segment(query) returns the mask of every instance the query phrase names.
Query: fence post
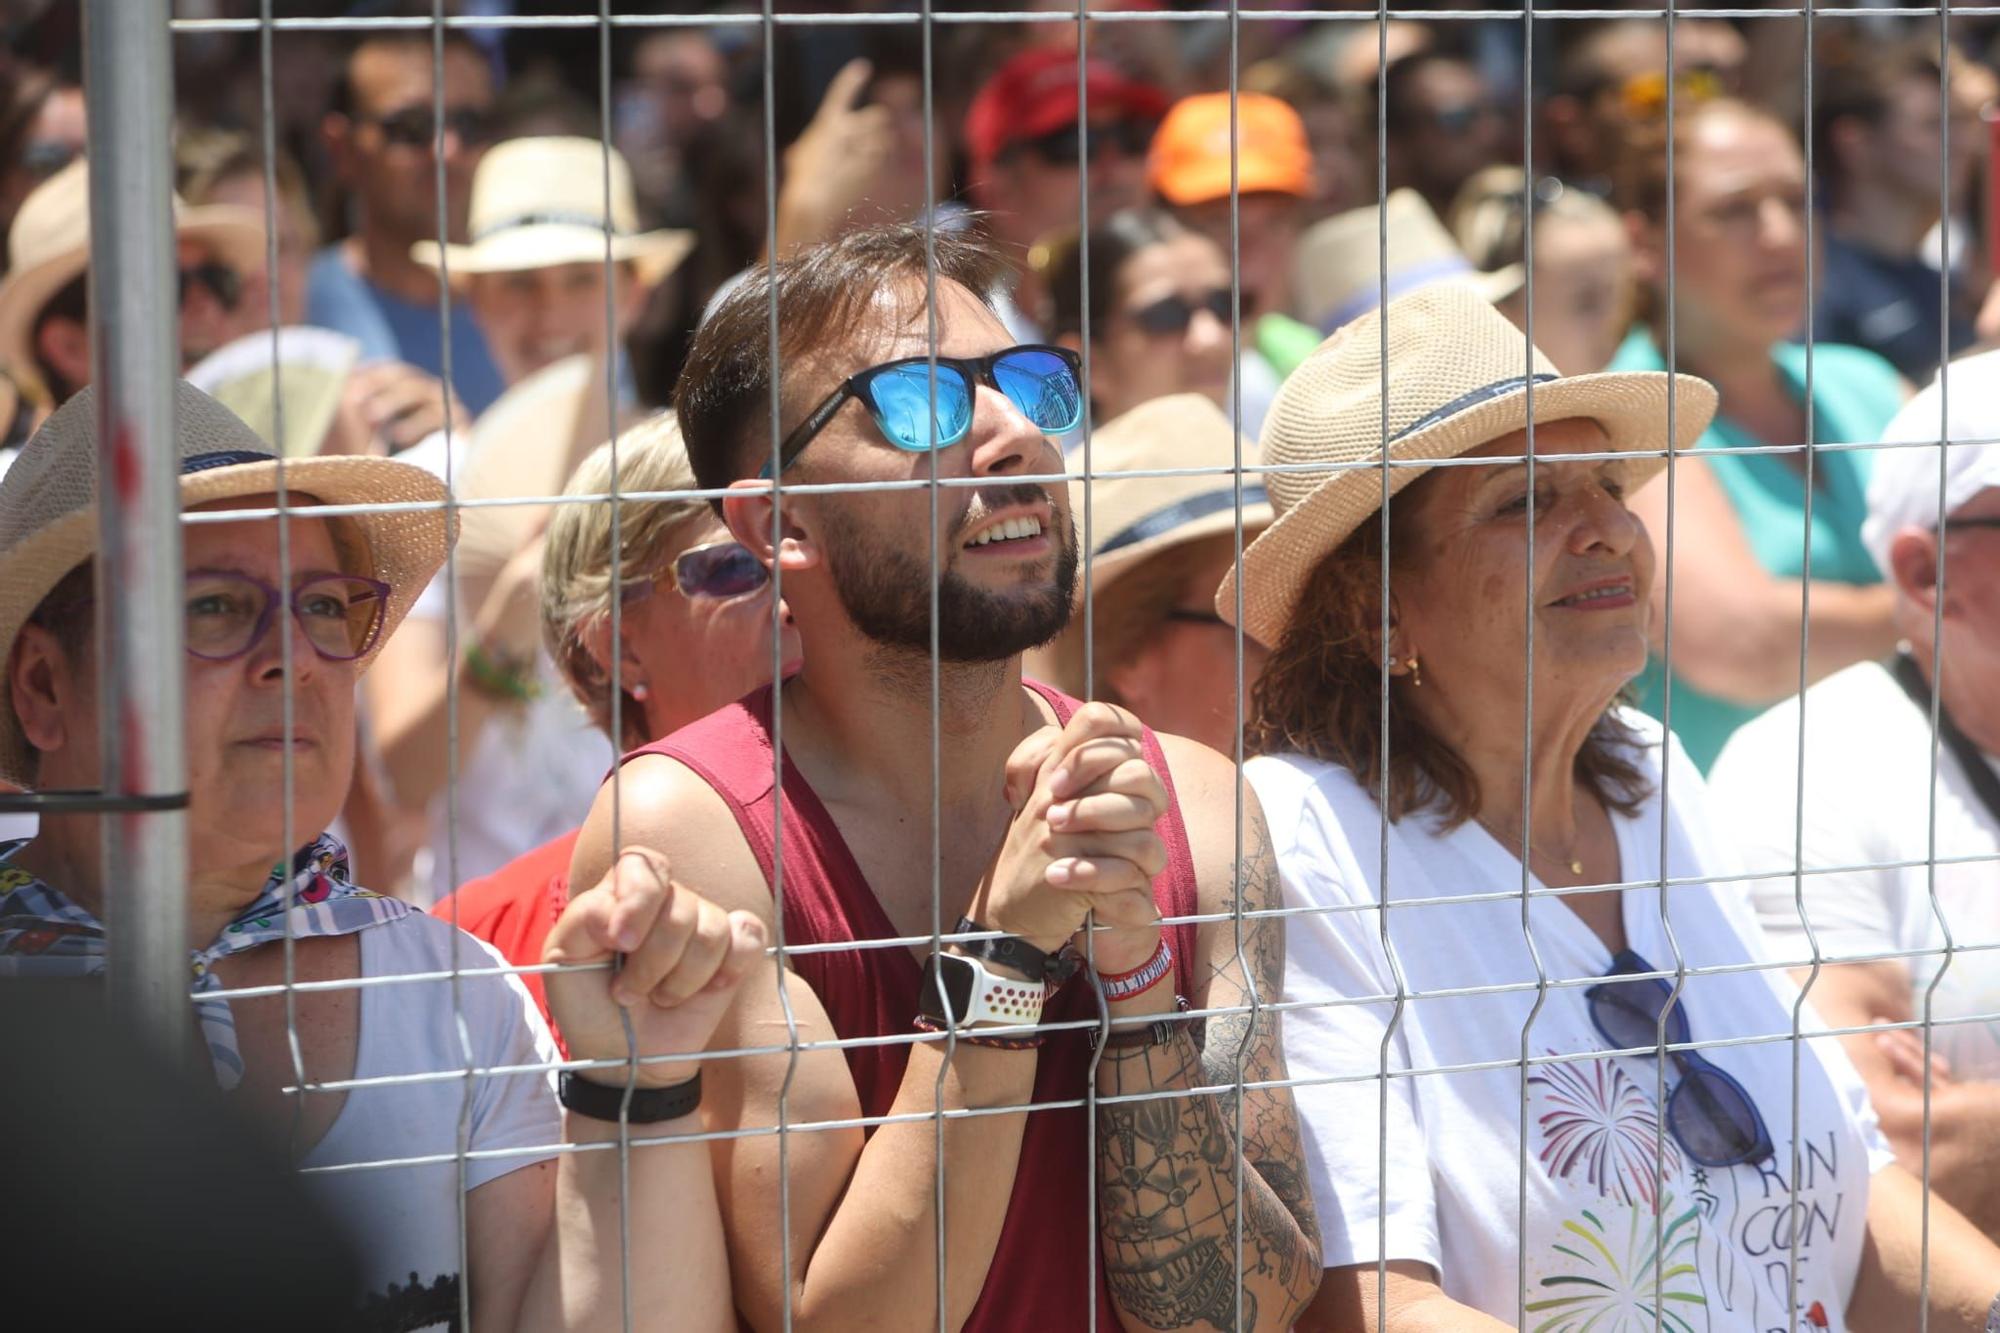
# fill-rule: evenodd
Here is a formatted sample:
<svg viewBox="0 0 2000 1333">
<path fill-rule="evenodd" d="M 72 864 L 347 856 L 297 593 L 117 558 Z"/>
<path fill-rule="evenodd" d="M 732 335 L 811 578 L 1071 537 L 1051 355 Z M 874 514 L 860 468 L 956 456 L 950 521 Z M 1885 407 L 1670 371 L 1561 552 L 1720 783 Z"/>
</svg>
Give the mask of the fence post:
<svg viewBox="0 0 2000 1333">
<path fill-rule="evenodd" d="M 176 1063 L 187 1060 L 194 1045 L 187 941 L 188 832 L 184 798 L 186 779 L 180 506 L 172 407 L 179 362 L 177 339 L 178 270 L 171 210 L 172 74 L 167 0 L 83 0 L 85 92 L 90 129 L 90 298 L 99 454 L 98 634 L 104 789 L 108 796 L 163 798 L 170 808 L 120 811 L 103 816 L 108 998 L 115 1014 Z"/>
</svg>

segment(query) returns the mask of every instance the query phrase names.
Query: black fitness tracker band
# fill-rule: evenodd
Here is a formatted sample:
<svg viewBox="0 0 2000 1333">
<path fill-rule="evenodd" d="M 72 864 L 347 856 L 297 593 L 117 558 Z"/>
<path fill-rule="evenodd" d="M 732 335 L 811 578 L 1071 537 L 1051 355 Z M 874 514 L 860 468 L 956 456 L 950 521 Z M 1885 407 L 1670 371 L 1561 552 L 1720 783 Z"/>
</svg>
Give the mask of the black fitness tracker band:
<svg viewBox="0 0 2000 1333">
<path fill-rule="evenodd" d="M 1067 943 L 1055 953 L 1045 952 L 1024 938 L 1011 935 L 1002 935 L 997 938 L 965 940 L 954 945 L 963 955 L 1014 970 L 1030 980 L 1043 980 L 1052 992 L 1067 982 L 1078 970 L 1082 960 Z M 989 929 L 965 917 L 961 917 L 952 932 L 959 935 L 986 933 Z"/>
<path fill-rule="evenodd" d="M 690 1114 L 700 1106 L 702 1094 L 701 1075 L 699 1071 L 683 1082 L 662 1088 L 637 1088 L 630 1090 L 630 1108 L 626 1108 L 627 1089 L 623 1086 L 601 1083 L 582 1077 L 577 1071 L 562 1070 L 558 1080 L 558 1100 L 566 1109 L 589 1118 L 616 1123 L 621 1117 L 621 1109 L 626 1109 L 625 1119 L 630 1123 L 654 1123 L 676 1119 Z"/>
</svg>

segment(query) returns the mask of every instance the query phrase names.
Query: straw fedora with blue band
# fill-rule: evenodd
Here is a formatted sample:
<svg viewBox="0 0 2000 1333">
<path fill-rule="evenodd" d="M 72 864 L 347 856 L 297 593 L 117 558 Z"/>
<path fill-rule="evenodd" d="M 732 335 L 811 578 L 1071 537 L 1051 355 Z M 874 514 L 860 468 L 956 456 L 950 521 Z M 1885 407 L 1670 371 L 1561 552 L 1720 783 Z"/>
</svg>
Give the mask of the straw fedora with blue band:
<svg viewBox="0 0 2000 1333">
<path fill-rule="evenodd" d="M 1093 432 L 1090 462 L 1092 471 L 1088 569 L 1094 598 L 1113 595 L 1120 579 L 1147 560 L 1173 547 L 1231 533 L 1236 524 L 1235 434 L 1230 419 L 1209 398 L 1189 392 L 1144 402 Z M 1083 579 L 1078 578 L 1078 612 L 1042 659 L 1055 684 L 1081 689 L 1084 628 L 1081 606 Z M 1241 495 L 1244 541 L 1251 542 L 1273 519 L 1261 477 L 1246 472 Z M 1086 482 L 1079 475 L 1070 484 L 1072 517 L 1083 537 Z M 1207 468 L 1200 474 L 1161 477 L 1119 477 L 1123 471 Z M 1243 442 L 1242 465 L 1253 468 L 1260 458 L 1255 444 Z M 1082 472 L 1085 455 L 1078 449 L 1067 460 L 1073 473 Z"/>
<path fill-rule="evenodd" d="M 1267 418 L 1262 439 L 1264 466 L 1302 469 L 1265 473 L 1264 482 L 1277 517 L 1220 585 L 1216 610 L 1234 623 L 1236 583 L 1243 583 L 1243 630 L 1269 647 L 1279 645 L 1305 584 L 1321 561 L 1383 504 L 1384 417 L 1382 346 L 1384 323 L 1388 334 L 1387 455 L 1394 464 L 1452 459 L 1528 425 L 1531 387 L 1533 423 L 1591 418 L 1606 432 L 1605 451 L 1636 453 L 1626 466 L 1627 494 L 1663 469 L 1667 449 L 1689 450 L 1712 419 L 1717 402 L 1715 389 L 1697 377 L 1650 371 L 1562 376 L 1491 303 L 1460 287 L 1438 286 L 1412 294 L 1358 319 L 1326 340 L 1281 387 Z M 1422 465 L 1389 467 L 1387 488 L 1392 496 L 1430 469 Z"/>
<path fill-rule="evenodd" d="M 53 415 L 22 450 L 0 483 L 0 643 L 8 660 L 21 628 L 42 600 L 69 571 L 98 552 L 96 391 L 86 387 Z M 340 521 L 361 540 L 368 568 L 349 571 L 385 581 L 392 592 L 371 652 L 356 660 L 358 671 L 372 660 L 443 563 L 456 530 L 456 515 L 446 513 L 444 483 L 419 466 L 356 455 L 289 459 L 283 467 L 287 495 L 308 518 L 307 498 L 325 505 L 422 503 L 430 508 L 342 516 Z M 174 439 L 183 509 L 224 500 L 272 494 L 277 490 L 278 461 L 268 444 L 226 408 L 185 382 L 176 382 L 174 403 Z M 8 693 L 0 702 L 0 780 L 28 786 L 29 755 Z"/>
</svg>

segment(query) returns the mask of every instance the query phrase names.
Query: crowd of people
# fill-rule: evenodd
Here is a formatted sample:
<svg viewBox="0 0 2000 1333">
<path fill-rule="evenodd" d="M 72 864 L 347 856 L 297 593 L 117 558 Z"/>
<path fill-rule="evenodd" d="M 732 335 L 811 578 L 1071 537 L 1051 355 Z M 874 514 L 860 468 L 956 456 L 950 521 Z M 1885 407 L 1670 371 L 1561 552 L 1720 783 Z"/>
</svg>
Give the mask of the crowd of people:
<svg viewBox="0 0 2000 1333">
<path fill-rule="evenodd" d="M 352 1233 L 358 1327 L 960 1328 L 1685 1329 L 2000 1329 L 2000 495 L 2000 302 L 1992 211 L 1993 22 L 1870 17 L 1805 29 L 1783 20 L 1093 22 L 915 23 L 669 24 L 618 29 L 604 70 L 596 30 L 423 25 L 433 3 L 327 3 L 339 24 L 276 33 L 264 81 L 253 34 L 177 35 L 175 468 L 184 523 L 189 984 L 207 1070 L 249 1132 L 286 1144 L 311 1196 Z M 90 146 L 74 13 L 25 5 L 0 60 L 1 792 L 100 787 Z M 27 986 L 107 968 L 101 815 L 0 815 L 0 975 Z M 490 0 L 446 7 L 466 20 L 567 8 Z"/>
</svg>

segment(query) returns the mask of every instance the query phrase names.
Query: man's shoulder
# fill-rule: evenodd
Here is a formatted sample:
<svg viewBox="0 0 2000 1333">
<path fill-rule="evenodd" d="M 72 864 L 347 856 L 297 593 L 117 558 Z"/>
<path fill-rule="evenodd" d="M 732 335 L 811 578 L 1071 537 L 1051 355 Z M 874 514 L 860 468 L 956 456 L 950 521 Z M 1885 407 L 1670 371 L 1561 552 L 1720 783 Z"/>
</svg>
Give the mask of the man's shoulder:
<svg viewBox="0 0 2000 1333">
<path fill-rule="evenodd" d="M 650 747 L 627 757 L 601 789 L 579 835 L 570 868 L 571 893 L 587 888 L 603 876 L 619 852 L 639 845 L 667 855 L 675 878 L 724 906 L 769 910 L 770 893 L 760 863 L 731 801 L 709 779 L 675 755 Z"/>
<path fill-rule="evenodd" d="M 1736 729 L 1712 768 L 1711 786 L 1751 790 L 1781 778 L 1788 789 L 1795 769 L 1801 726 L 1805 728 L 1809 761 L 1816 772 L 1838 771 L 1858 765 L 1877 766 L 1908 748 L 1906 740 L 1922 746 L 1923 720 L 1881 664 L 1867 661 L 1846 667 L 1809 687 L 1805 693 L 1781 701 Z"/>
</svg>

